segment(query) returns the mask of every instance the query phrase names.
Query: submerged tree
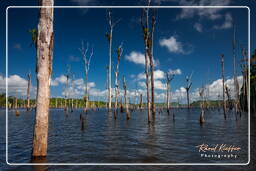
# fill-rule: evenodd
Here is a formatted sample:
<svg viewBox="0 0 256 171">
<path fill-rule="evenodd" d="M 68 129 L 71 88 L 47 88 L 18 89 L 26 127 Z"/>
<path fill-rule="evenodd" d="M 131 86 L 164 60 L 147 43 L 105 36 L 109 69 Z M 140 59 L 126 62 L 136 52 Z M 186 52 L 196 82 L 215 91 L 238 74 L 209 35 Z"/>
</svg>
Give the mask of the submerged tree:
<svg viewBox="0 0 256 171">
<path fill-rule="evenodd" d="M 201 98 L 201 102 L 200 105 L 201 109 L 201 113 L 199 119 L 200 124 L 203 124 L 205 121 L 204 117 L 205 109 L 205 88 L 203 85 L 202 87 L 199 91 L 199 94 Z"/>
<path fill-rule="evenodd" d="M 119 66 L 121 58 L 122 52 L 123 52 L 122 43 L 117 49 L 117 62 L 115 74 L 115 106 L 114 117 L 116 120 L 117 116 L 118 101 L 119 91 L 119 83 L 118 79 L 119 75 Z"/>
<path fill-rule="evenodd" d="M 31 73 L 29 72 L 27 76 L 28 76 L 28 80 L 27 93 L 27 111 L 31 110 L 30 109 L 30 95 L 31 81 Z"/>
<path fill-rule="evenodd" d="M 36 116 L 34 128 L 33 147 L 32 157 L 44 157 L 47 155 L 48 135 L 48 120 L 49 108 L 50 86 L 50 81 L 52 70 L 53 46 L 53 12 L 54 8 L 46 7 L 41 7 L 39 15 L 38 33 L 37 40 L 37 96 L 36 103 L 37 101 L 36 112 Z M 54 3 L 53 0 L 40 0 L 39 3 L 40 6 L 50 6 L 52 7 Z"/>
<path fill-rule="evenodd" d="M 70 73 L 70 69 L 71 71 L 70 66 L 71 65 L 67 65 L 66 81 L 65 94 L 65 106 L 64 111 L 68 111 L 68 101 L 69 93 L 68 95 L 69 87 Z"/>
<path fill-rule="evenodd" d="M 106 36 L 108 40 L 109 44 L 109 58 L 108 75 L 108 110 L 111 110 L 112 98 L 112 88 L 111 83 L 112 67 L 112 42 L 113 30 L 116 25 L 120 20 L 118 20 L 115 22 L 113 22 L 112 17 L 112 11 L 110 10 L 108 10 L 108 19 L 109 27 L 110 29 L 108 33 L 106 33 Z"/>
<path fill-rule="evenodd" d="M 166 92 L 167 90 L 166 95 L 167 99 L 166 97 L 167 112 L 169 116 L 170 110 L 170 103 L 171 93 L 170 95 L 171 91 L 171 88 L 170 83 L 173 79 L 174 78 L 174 74 L 170 73 L 171 72 L 166 72 L 165 76 L 166 74 Z"/>
<path fill-rule="evenodd" d="M 193 71 L 189 77 L 187 75 L 186 79 L 187 85 L 185 89 L 186 89 L 187 99 L 187 107 L 189 110 L 190 106 L 189 91 L 192 85 L 191 79 L 193 74 Z"/>
<path fill-rule="evenodd" d="M 224 119 L 226 119 L 226 107 L 225 92 L 225 84 L 224 69 L 224 56 L 222 53 L 221 57 L 221 61 L 222 71 L 222 88 L 223 94 L 222 92 L 223 96 L 223 107 Z"/>
<path fill-rule="evenodd" d="M 248 56 L 247 52 L 245 48 L 242 48 L 242 53 L 243 59 L 241 61 L 242 77 L 243 75 L 243 82 L 241 90 L 240 99 L 239 98 L 240 102 L 241 108 L 243 111 L 248 111 L 248 81 L 249 83 L 248 76 Z M 252 57 L 251 59 L 253 59 Z"/>
<path fill-rule="evenodd" d="M 123 81 L 124 95 L 125 106 L 126 116 L 127 120 L 131 119 L 130 118 L 129 106 L 128 102 L 127 93 L 127 89 L 125 77 L 123 75 Z"/>
<path fill-rule="evenodd" d="M 84 63 L 85 75 L 85 94 L 84 98 L 85 104 L 84 112 L 87 112 L 88 108 L 89 97 L 88 86 L 88 74 L 89 72 L 91 59 L 93 55 L 93 47 L 92 47 L 90 55 L 87 54 L 89 48 L 89 44 L 87 42 L 87 45 L 85 49 L 84 44 L 82 40 L 80 51 L 81 52 Z"/>
<path fill-rule="evenodd" d="M 149 68 L 148 70 L 149 64 L 149 56 L 148 52 L 150 51 L 149 48 L 150 37 L 149 32 L 149 8 L 144 8 L 142 12 L 141 20 L 141 24 L 142 28 L 144 41 L 145 65 L 145 74 L 146 78 L 147 100 L 147 107 L 148 119 L 148 123 L 152 122 L 151 121 L 151 109 L 150 98 L 149 81 Z M 150 5 L 150 0 L 149 3 L 148 5 Z"/>
<path fill-rule="evenodd" d="M 237 66 L 236 61 L 236 37 L 235 26 L 234 24 L 233 39 L 232 45 L 233 53 L 233 76 L 235 96 L 234 100 L 235 108 L 235 112 L 236 114 L 240 113 L 241 115 L 240 110 L 239 95 L 239 86 L 237 78 L 237 74 L 236 67 Z"/>
</svg>

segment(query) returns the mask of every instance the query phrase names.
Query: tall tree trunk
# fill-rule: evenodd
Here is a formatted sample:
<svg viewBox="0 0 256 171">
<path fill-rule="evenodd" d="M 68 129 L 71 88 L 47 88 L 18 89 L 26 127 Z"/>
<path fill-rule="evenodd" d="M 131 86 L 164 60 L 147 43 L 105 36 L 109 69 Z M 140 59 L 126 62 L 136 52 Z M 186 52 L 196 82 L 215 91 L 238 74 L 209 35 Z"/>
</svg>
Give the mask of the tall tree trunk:
<svg viewBox="0 0 256 171">
<path fill-rule="evenodd" d="M 123 81 L 124 95 L 125 106 L 126 116 L 127 120 L 131 119 L 130 118 L 129 106 L 127 96 L 127 88 L 126 84 L 125 77 L 123 77 Z"/>
<path fill-rule="evenodd" d="M 187 98 L 187 106 L 188 110 L 190 107 L 189 94 L 189 90 L 190 89 L 186 88 Z"/>
<path fill-rule="evenodd" d="M 153 14 L 152 18 L 151 35 L 149 43 L 148 41 L 149 50 L 150 48 L 149 55 L 150 66 L 151 82 L 151 106 L 152 114 L 155 115 L 156 111 L 155 107 L 154 98 L 155 97 L 154 94 L 154 63 L 153 48 L 153 44 L 154 32 L 154 28 L 156 21 L 155 14 Z"/>
<path fill-rule="evenodd" d="M 53 46 L 53 8 L 40 8 L 40 12 L 38 28 L 37 47 L 37 99 L 36 116 L 34 128 L 33 147 L 32 157 L 44 157 L 47 155 L 48 135 L 48 115 L 49 111 L 50 83 L 50 79 L 52 71 Z M 53 6 L 54 3 L 53 0 L 40 0 L 40 6 Z"/>
<path fill-rule="evenodd" d="M 148 51 L 149 49 L 148 45 L 149 41 L 149 24 L 148 20 L 149 14 L 149 8 L 145 9 L 143 9 L 142 17 L 141 22 L 143 32 L 144 36 L 144 40 L 145 56 L 145 70 L 146 80 L 147 98 L 147 103 L 148 123 L 152 122 L 151 121 L 151 111 L 150 98 L 149 81 L 149 73 L 148 69 L 149 63 Z"/>
<path fill-rule="evenodd" d="M 143 106 L 143 96 L 144 95 L 140 94 L 140 105 L 139 106 L 141 110 Z"/>
<path fill-rule="evenodd" d="M 237 114 L 240 112 L 239 107 L 240 109 L 239 105 L 240 107 L 239 100 L 239 86 L 236 73 L 236 54 L 235 56 L 236 50 L 236 40 L 235 33 L 236 35 L 235 31 L 235 27 L 234 25 L 233 41 L 233 45 L 232 43 L 233 47 L 233 79 L 234 83 L 235 97 L 234 101 L 235 103 L 235 113 Z"/>
<path fill-rule="evenodd" d="M 122 53 L 123 49 L 122 51 L 122 44 L 118 47 L 117 52 L 117 62 L 115 76 L 115 106 L 114 117 L 116 120 L 117 116 L 118 109 L 118 104 L 119 88 L 119 84 L 118 80 L 119 74 L 119 66 Z"/>
<path fill-rule="evenodd" d="M 222 82 L 223 86 L 222 84 L 223 88 L 223 107 L 224 119 L 226 119 L 226 107 L 225 92 L 225 84 L 224 69 L 224 56 L 222 53 L 221 57 L 221 61 L 222 71 Z"/>
<path fill-rule="evenodd" d="M 167 95 L 167 100 L 166 98 L 167 102 L 166 101 L 167 104 L 167 112 L 169 116 L 169 83 L 167 81 L 167 93 L 166 91 Z"/>
<path fill-rule="evenodd" d="M 29 73 L 28 76 L 28 81 L 27 94 L 27 111 L 31 110 L 30 109 L 30 95 L 31 81 L 31 73 Z"/>
<path fill-rule="evenodd" d="M 108 85 L 109 83 L 108 87 L 109 91 L 108 92 L 108 99 L 109 97 L 108 102 L 108 109 L 111 110 L 112 98 L 112 89 L 111 82 L 112 66 L 112 29 L 111 27 L 110 33 L 109 48 L 109 70 L 108 75 L 109 73 L 108 78 L 109 78 L 108 81 Z"/>
</svg>

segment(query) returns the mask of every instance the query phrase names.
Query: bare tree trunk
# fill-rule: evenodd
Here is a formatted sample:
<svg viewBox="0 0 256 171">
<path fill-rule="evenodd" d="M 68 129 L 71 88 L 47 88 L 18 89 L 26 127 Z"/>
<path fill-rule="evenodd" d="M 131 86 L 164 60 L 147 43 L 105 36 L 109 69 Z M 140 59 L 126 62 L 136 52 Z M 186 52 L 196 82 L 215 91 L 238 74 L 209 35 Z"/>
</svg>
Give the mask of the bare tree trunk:
<svg viewBox="0 0 256 171">
<path fill-rule="evenodd" d="M 29 73 L 28 76 L 28 81 L 27 94 L 27 111 L 31 110 L 30 109 L 30 94 L 31 80 L 31 73 Z"/>
<path fill-rule="evenodd" d="M 187 97 L 187 108 L 189 109 L 190 108 L 189 95 L 189 89 L 186 89 Z"/>
<path fill-rule="evenodd" d="M 141 93 L 140 95 L 140 105 L 139 106 L 141 110 L 143 106 L 143 97 Z"/>
<path fill-rule="evenodd" d="M 233 78 L 234 76 L 233 80 L 234 82 L 235 98 L 234 100 L 235 104 L 235 113 L 238 114 L 240 112 L 239 107 L 240 106 L 239 101 L 239 86 L 236 73 L 236 57 L 235 53 L 236 47 L 235 32 L 235 25 L 234 27 L 233 43 Z"/>
<path fill-rule="evenodd" d="M 149 49 L 148 47 L 149 53 L 148 51 L 149 55 L 150 66 L 151 82 L 151 107 L 152 113 L 154 116 L 156 112 L 154 100 L 154 65 L 153 48 L 153 41 L 154 31 L 154 27 L 156 22 L 155 13 L 152 17 L 152 19 L 151 34 L 150 41 L 148 43 Z"/>
<path fill-rule="evenodd" d="M 126 113 L 126 117 L 128 121 L 130 118 L 129 106 L 127 96 L 127 89 L 126 84 L 125 77 L 123 77 L 123 81 L 124 95 L 125 107 Z"/>
<path fill-rule="evenodd" d="M 58 102 L 56 97 L 55 102 L 55 108 L 59 107 L 58 106 Z"/>
<path fill-rule="evenodd" d="M 66 78 L 66 84 L 65 97 L 65 106 L 64 110 L 67 111 L 68 111 L 67 99 L 68 97 L 68 87 L 69 77 L 67 73 Z"/>
<path fill-rule="evenodd" d="M 151 111 L 150 98 L 149 81 L 149 73 L 148 68 L 149 64 L 148 59 L 149 61 L 148 52 L 148 48 L 149 30 L 148 18 L 149 16 L 149 8 L 145 9 L 143 9 L 142 17 L 141 22 L 143 32 L 144 36 L 144 40 L 145 54 L 145 69 L 146 81 L 147 97 L 147 103 L 148 119 L 148 123 L 152 122 L 151 121 Z"/>
<path fill-rule="evenodd" d="M 119 90 L 119 84 L 118 80 L 119 72 L 119 66 L 122 53 L 123 49 L 122 48 L 122 44 L 118 47 L 117 52 L 117 62 L 115 76 L 115 107 L 114 116 L 115 120 L 117 118 L 117 114 L 118 110 L 117 111 L 118 106 L 118 102 Z"/>
<path fill-rule="evenodd" d="M 167 100 L 166 98 L 167 102 L 167 112 L 169 116 L 169 83 L 167 83 Z"/>
<path fill-rule="evenodd" d="M 115 26 L 119 21 L 119 19 L 117 22 L 113 23 L 112 18 L 112 13 L 110 9 L 108 12 L 108 18 L 109 26 L 110 28 L 109 33 L 106 34 L 107 38 L 109 42 L 109 58 L 108 75 L 108 108 L 109 112 L 111 110 L 112 100 L 112 89 L 111 85 L 112 81 L 111 83 L 112 67 L 112 41 L 113 29 Z"/>
<path fill-rule="evenodd" d="M 53 46 L 53 8 L 40 8 L 40 14 L 38 27 L 37 48 L 37 100 L 36 117 L 34 129 L 33 148 L 32 157 L 44 157 L 47 155 L 48 135 L 48 118 L 49 108 L 50 86 L 50 79 L 52 71 Z M 53 0 L 41 0 L 40 3 L 41 6 L 53 6 Z"/>
<path fill-rule="evenodd" d="M 221 58 L 222 72 L 222 77 L 223 91 L 223 107 L 224 119 L 226 119 L 226 107 L 225 92 L 225 84 L 224 69 L 224 56 L 222 53 Z"/>
</svg>

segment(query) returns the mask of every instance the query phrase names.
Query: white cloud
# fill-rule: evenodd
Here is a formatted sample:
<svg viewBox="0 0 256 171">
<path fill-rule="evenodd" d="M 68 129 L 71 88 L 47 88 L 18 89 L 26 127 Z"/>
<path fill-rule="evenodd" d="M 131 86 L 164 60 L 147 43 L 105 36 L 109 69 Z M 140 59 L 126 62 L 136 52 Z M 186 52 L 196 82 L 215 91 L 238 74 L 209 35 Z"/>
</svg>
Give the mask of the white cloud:
<svg viewBox="0 0 256 171">
<path fill-rule="evenodd" d="M 160 79 L 164 79 L 165 77 L 165 73 L 161 70 L 155 70 L 154 73 L 154 78 L 155 80 Z M 137 75 L 137 79 L 139 80 L 146 79 L 146 77 L 145 73 L 140 73 Z"/>
<path fill-rule="evenodd" d="M 130 54 L 125 56 L 125 59 L 136 64 L 146 65 L 145 64 L 145 55 L 143 53 L 135 51 L 132 51 Z M 154 60 L 154 65 L 157 66 L 159 65 L 159 61 L 158 60 Z"/>
<path fill-rule="evenodd" d="M 156 90 L 166 90 L 166 84 L 164 83 L 160 80 L 154 80 L 154 86 Z M 140 87 L 144 88 L 145 90 L 146 88 L 146 83 L 143 81 L 144 82 L 140 81 L 138 83 Z M 149 84 L 149 88 L 151 88 L 151 84 Z"/>
<path fill-rule="evenodd" d="M 182 12 L 175 18 L 179 19 L 183 19 L 192 18 L 196 16 L 198 16 L 201 18 L 206 18 L 212 20 L 220 19 L 221 15 L 219 12 L 224 9 L 222 8 L 184 8 L 180 11 Z M 231 1 L 232 0 L 216 0 L 212 1 L 206 0 L 180 0 L 179 3 L 180 5 L 197 6 L 222 6 L 229 5 Z"/>
<path fill-rule="evenodd" d="M 224 22 L 220 25 L 215 25 L 214 28 L 216 29 L 220 29 L 218 30 L 223 29 L 228 29 L 232 27 L 233 23 L 233 19 L 230 13 L 228 13 L 225 15 L 225 19 Z"/>
<path fill-rule="evenodd" d="M 203 27 L 201 23 L 196 23 L 195 22 L 194 27 L 198 32 L 202 32 L 203 31 Z"/>
<path fill-rule="evenodd" d="M 13 96 L 15 95 L 22 96 L 26 96 L 27 92 L 28 81 L 27 80 L 23 78 L 18 75 L 12 75 L 7 78 L 8 84 L 8 94 Z M 6 87 L 6 78 L 2 76 L 0 76 L 0 91 L 1 93 L 5 93 Z M 31 89 L 31 97 L 35 98 L 34 97 L 36 88 L 32 86 Z"/>
<path fill-rule="evenodd" d="M 165 38 L 161 39 L 160 40 L 159 42 L 160 46 L 165 47 L 169 50 L 169 52 L 175 53 L 188 54 L 192 52 L 191 50 L 184 50 L 184 44 L 183 46 L 182 42 L 178 41 L 176 36 L 170 36 L 169 38 Z"/>
</svg>

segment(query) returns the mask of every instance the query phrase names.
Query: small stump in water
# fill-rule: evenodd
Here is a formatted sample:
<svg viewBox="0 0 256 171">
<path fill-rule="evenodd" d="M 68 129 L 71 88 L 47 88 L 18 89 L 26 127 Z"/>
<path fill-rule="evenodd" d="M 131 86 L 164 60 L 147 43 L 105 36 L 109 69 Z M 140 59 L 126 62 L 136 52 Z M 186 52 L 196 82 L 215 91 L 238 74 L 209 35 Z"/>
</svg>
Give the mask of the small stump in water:
<svg viewBox="0 0 256 171">
<path fill-rule="evenodd" d="M 20 111 L 18 110 L 15 111 L 16 116 L 19 116 L 20 115 Z"/>
<path fill-rule="evenodd" d="M 202 110 L 200 116 L 199 120 L 200 124 L 203 124 L 205 122 L 204 115 L 204 110 Z"/>
<path fill-rule="evenodd" d="M 80 118 L 81 128 L 82 132 L 84 129 L 84 122 L 85 118 L 84 118 L 83 114 L 80 114 Z"/>
</svg>

